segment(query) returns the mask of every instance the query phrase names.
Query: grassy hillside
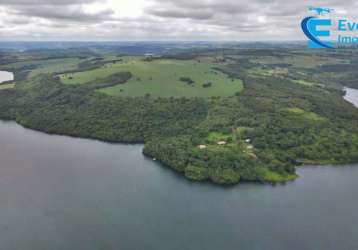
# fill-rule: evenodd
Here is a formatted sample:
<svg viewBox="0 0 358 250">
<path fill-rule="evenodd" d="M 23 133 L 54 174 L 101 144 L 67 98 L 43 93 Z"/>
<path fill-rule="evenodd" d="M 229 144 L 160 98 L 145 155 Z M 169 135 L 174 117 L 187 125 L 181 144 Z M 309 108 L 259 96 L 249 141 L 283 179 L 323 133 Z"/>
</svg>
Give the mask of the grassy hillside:
<svg viewBox="0 0 358 250">
<path fill-rule="evenodd" d="M 106 63 L 102 66 L 93 70 L 64 74 L 60 76 L 62 82 L 66 84 L 84 84 L 95 80 L 99 82 L 111 75 L 121 72 L 131 72 L 132 78 L 125 83 L 99 90 L 101 92 L 109 95 L 118 96 L 144 96 L 148 94 L 154 97 L 199 97 L 222 96 L 232 96 L 241 91 L 243 87 L 242 81 L 235 78 L 231 78 L 225 74 L 219 71 L 214 69 L 215 64 L 198 59 L 196 60 L 183 60 L 163 59 L 150 61 L 146 61 L 141 57 L 126 57 L 119 61 Z"/>
<path fill-rule="evenodd" d="M 10 89 L 15 87 L 15 84 L 0 84 L 0 90 L 6 89 Z"/>
</svg>

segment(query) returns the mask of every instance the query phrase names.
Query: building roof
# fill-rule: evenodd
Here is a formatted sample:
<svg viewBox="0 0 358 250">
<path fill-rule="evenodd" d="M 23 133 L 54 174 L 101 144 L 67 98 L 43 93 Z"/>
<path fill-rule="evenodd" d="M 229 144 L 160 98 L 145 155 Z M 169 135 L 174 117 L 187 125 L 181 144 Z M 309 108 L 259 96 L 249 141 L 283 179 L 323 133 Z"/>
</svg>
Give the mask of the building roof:
<svg viewBox="0 0 358 250">
<path fill-rule="evenodd" d="M 226 145 L 228 143 L 225 141 L 220 141 L 216 143 L 219 145 Z"/>
</svg>

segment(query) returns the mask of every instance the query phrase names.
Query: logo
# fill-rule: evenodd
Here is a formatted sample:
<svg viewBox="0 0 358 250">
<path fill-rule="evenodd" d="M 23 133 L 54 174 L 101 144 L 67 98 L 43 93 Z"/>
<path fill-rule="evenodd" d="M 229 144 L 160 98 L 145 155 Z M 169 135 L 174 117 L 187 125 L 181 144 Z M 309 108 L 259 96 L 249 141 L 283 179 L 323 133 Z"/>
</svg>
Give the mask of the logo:
<svg viewBox="0 0 358 250">
<path fill-rule="evenodd" d="M 318 16 L 319 15 L 323 15 L 325 13 L 329 14 L 330 13 L 334 10 L 329 8 L 325 8 L 315 7 L 309 6 L 308 9 L 309 11 L 316 12 Z"/>
<path fill-rule="evenodd" d="M 358 32 L 358 21 L 352 21 L 348 18 L 336 17 L 331 18 L 327 18 L 326 15 L 331 15 L 334 10 L 330 8 L 326 8 L 309 6 L 308 11 L 316 15 L 306 17 L 302 20 L 301 25 L 302 30 L 308 39 L 308 47 L 316 49 L 319 48 L 331 48 L 350 45 L 358 45 L 358 36 L 353 34 Z M 340 10 L 340 13 L 345 13 L 345 10 Z"/>
<path fill-rule="evenodd" d="M 301 23 L 301 27 L 304 33 L 309 40 L 308 43 L 308 47 L 316 49 L 317 48 L 334 48 L 332 42 L 328 41 L 324 41 L 320 38 L 330 38 L 331 33 L 329 28 L 332 26 L 332 19 L 319 18 L 325 13 L 329 14 L 334 10 L 329 8 L 314 7 L 310 6 L 308 10 L 316 13 L 319 16 L 310 16 L 303 19 Z"/>
</svg>

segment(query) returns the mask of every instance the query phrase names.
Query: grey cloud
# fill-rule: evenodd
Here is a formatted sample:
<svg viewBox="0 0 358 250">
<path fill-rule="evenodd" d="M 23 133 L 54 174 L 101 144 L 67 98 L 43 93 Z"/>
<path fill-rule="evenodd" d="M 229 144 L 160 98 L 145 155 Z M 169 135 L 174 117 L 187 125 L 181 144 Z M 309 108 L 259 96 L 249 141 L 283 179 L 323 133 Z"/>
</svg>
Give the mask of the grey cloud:
<svg viewBox="0 0 358 250">
<path fill-rule="evenodd" d="M 224 0 L 222 1 L 216 0 L 218 1 L 189 1 L 185 0 L 177 1 L 164 1 L 154 0 L 152 6 L 147 9 L 148 13 L 156 14 L 155 10 L 159 8 L 162 11 L 158 12 L 161 13 L 166 10 L 168 14 L 173 13 L 175 18 L 178 11 L 181 13 L 188 13 L 184 17 L 190 16 L 190 14 L 196 14 L 200 12 L 212 13 L 219 13 L 234 14 L 251 12 L 255 11 L 255 6 L 250 5 L 245 2 Z"/>
<path fill-rule="evenodd" d="M 248 1 L 232 0 L 168 0 L 164 1 L 160 0 L 152 0 L 150 5 L 146 10 L 147 13 L 153 16 L 172 18 L 177 20 L 186 19 L 196 19 L 199 24 L 210 27 L 215 27 L 225 33 L 238 34 L 256 33 L 258 37 L 269 35 L 271 33 L 284 33 L 292 35 L 296 33 L 298 38 L 301 34 L 299 27 L 299 23 L 303 16 L 308 15 L 307 9 L 308 5 L 305 1 L 269 0 L 252 0 Z M 348 12 L 353 8 L 357 8 L 358 1 L 352 0 L 348 0 L 343 2 L 338 0 L 329 0 L 325 1 L 316 1 L 315 5 L 340 9 L 344 9 Z M 206 18 L 199 18 L 198 13 L 211 13 L 202 16 Z"/>
<path fill-rule="evenodd" d="M 178 18 L 186 18 L 202 20 L 209 19 L 213 17 L 214 15 L 214 13 L 210 11 L 206 11 L 186 10 L 160 10 L 155 9 L 147 11 L 151 14 L 159 17 Z"/>
<path fill-rule="evenodd" d="M 193 10 L 200 11 L 205 11 L 217 14 L 226 15 L 257 15 L 286 16 L 296 16 L 306 12 L 308 4 L 303 1 L 274 0 L 270 1 L 266 0 L 253 0 L 249 1 L 231 0 L 167 0 L 165 1 L 161 0 L 152 0 L 152 5 L 147 9 L 147 13 L 155 15 L 156 13 L 154 10 L 159 8 L 163 13 L 166 10 L 168 14 L 174 13 L 173 17 L 177 17 L 176 12 L 178 10 L 189 13 Z M 358 3 L 354 0 L 343 1 L 333 0 L 326 1 L 319 1 L 315 3 L 319 6 L 325 6 L 333 8 L 345 8 L 350 9 Z"/>
<path fill-rule="evenodd" d="M 98 2 L 98 0 L 1 0 L 0 2 L 0 6 L 13 5 L 11 6 L 20 5 L 38 6 L 41 5 L 57 5 L 55 6 L 63 5 L 67 5 L 86 4 L 96 2 Z"/>
<path fill-rule="evenodd" d="M 307 15 L 307 1 L 269 0 L 145 0 L 150 3 L 140 16 L 130 18 L 118 17 L 114 12 L 112 6 L 108 6 L 108 9 L 89 13 L 85 11 L 86 4 L 102 3 L 106 0 L 0 0 L 0 25 L 7 31 L 2 34 L 7 36 L 18 37 L 46 37 L 54 39 L 58 36 L 62 39 L 93 39 L 91 38 L 121 40 L 130 39 L 176 39 L 199 40 L 203 39 L 214 40 L 277 39 L 298 39 L 303 38 L 299 25 L 301 18 Z M 358 0 L 317 0 L 315 5 L 346 11 L 345 17 L 358 19 Z M 125 0 L 117 0 L 125 5 Z M 6 29 L 6 24 L 11 28 Z"/>
<path fill-rule="evenodd" d="M 84 5 L 98 2 L 100 0 L 0 0 L 0 7 L 10 16 L 24 19 L 29 18 L 39 18 L 48 20 L 52 22 L 69 22 L 86 23 L 88 24 L 102 22 L 112 19 L 113 11 L 112 9 L 103 10 L 93 13 L 87 13 L 84 9 Z"/>
<path fill-rule="evenodd" d="M 49 5 L 45 5 L 40 7 L 36 6 L 23 6 L 12 9 L 12 13 L 18 16 L 34 17 L 46 19 L 51 20 L 64 21 L 81 22 L 85 22 L 90 23 L 99 22 L 107 20 L 110 20 L 113 14 L 113 10 L 106 10 L 98 12 L 93 14 L 91 13 L 87 13 L 79 6 L 58 6 L 55 8 Z"/>
</svg>

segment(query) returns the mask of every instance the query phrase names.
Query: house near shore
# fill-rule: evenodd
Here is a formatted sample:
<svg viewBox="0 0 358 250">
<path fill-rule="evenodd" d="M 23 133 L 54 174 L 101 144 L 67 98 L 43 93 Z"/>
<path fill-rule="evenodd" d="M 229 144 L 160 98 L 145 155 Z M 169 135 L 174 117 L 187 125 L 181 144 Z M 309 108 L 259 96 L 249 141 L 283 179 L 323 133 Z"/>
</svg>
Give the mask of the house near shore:
<svg viewBox="0 0 358 250">
<path fill-rule="evenodd" d="M 226 145 L 228 143 L 225 141 L 221 141 L 217 142 L 217 145 Z"/>
<path fill-rule="evenodd" d="M 147 53 L 143 55 L 147 58 L 151 58 L 155 55 L 151 53 Z"/>
<path fill-rule="evenodd" d="M 156 58 L 160 58 L 162 56 L 152 53 L 145 53 L 144 56 L 146 60 L 148 60 Z"/>
</svg>

